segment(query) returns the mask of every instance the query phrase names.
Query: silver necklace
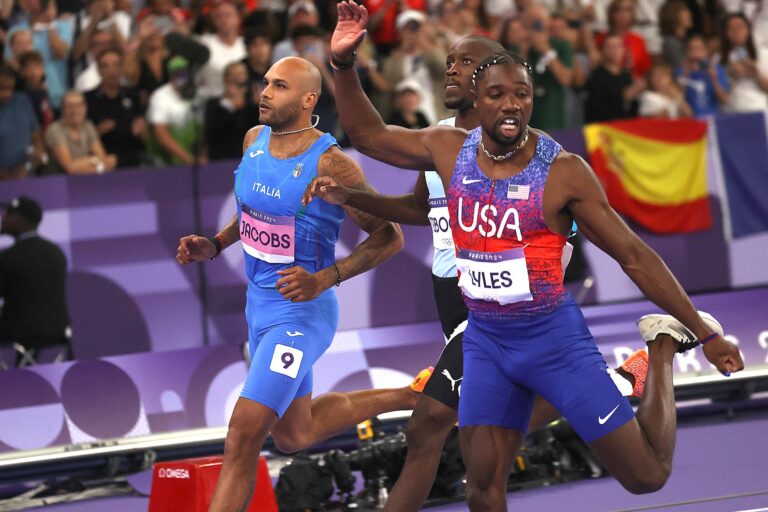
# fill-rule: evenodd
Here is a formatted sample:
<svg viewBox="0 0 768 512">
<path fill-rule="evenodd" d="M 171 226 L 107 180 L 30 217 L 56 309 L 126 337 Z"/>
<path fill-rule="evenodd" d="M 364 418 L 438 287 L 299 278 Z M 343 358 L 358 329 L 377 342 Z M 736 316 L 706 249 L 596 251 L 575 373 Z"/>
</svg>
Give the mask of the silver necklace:
<svg viewBox="0 0 768 512">
<path fill-rule="evenodd" d="M 480 142 L 480 147 L 486 156 L 491 159 L 497 162 L 505 160 L 513 156 L 518 152 L 524 147 L 528 140 L 529 134 L 527 126 L 521 139 L 515 147 L 509 152 L 503 155 L 494 155 L 489 152 L 485 147 L 482 140 Z"/>
<path fill-rule="evenodd" d="M 273 135 L 278 135 L 278 136 L 294 134 L 313 129 L 318 125 L 320 119 L 318 115 L 312 115 L 314 122 L 306 127 L 294 130 L 281 132 L 273 131 L 272 132 Z"/>
</svg>

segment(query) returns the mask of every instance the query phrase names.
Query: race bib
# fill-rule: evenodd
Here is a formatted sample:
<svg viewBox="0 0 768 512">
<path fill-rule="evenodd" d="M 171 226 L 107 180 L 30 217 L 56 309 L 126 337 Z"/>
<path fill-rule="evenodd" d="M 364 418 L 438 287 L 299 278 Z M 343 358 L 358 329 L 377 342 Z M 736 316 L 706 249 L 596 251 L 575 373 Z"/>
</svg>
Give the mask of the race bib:
<svg viewBox="0 0 768 512">
<path fill-rule="evenodd" d="M 253 209 L 247 205 L 241 203 L 240 237 L 246 253 L 256 258 L 269 263 L 292 263 L 294 259 L 295 231 L 295 218 L 291 216 L 277 216 L 263 213 Z"/>
<path fill-rule="evenodd" d="M 286 345 L 276 344 L 273 354 L 269 369 L 274 372 L 287 376 L 294 379 L 297 377 L 303 357 L 303 351 Z"/>
<path fill-rule="evenodd" d="M 432 230 L 433 238 L 433 244 L 436 249 L 443 250 L 454 248 L 452 233 L 450 229 L 449 219 L 448 204 L 447 198 L 437 198 L 429 200 L 430 211 L 428 216 Z"/>
<path fill-rule="evenodd" d="M 459 250 L 456 260 L 457 268 L 460 273 L 459 286 L 465 295 L 473 299 L 496 302 L 503 305 L 533 300 L 530 290 L 527 266 L 523 248 L 519 248 L 506 251 L 492 253 L 467 250 Z"/>
</svg>

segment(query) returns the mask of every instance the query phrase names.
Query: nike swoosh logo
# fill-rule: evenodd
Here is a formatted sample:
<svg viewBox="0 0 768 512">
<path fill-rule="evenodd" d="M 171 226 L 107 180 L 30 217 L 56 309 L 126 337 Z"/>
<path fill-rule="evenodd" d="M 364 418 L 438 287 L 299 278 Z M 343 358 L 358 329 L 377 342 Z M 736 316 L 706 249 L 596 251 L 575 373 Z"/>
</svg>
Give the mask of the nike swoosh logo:
<svg viewBox="0 0 768 512">
<path fill-rule="evenodd" d="M 465 177 L 462 180 L 462 184 L 464 185 L 468 185 L 480 182 L 481 181 L 483 180 L 478 179 L 470 180 Z"/>
<path fill-rule="evenodd" d="M 619 403 L 607 416 L 603 417 L 599 417 L 598 420 L 599 424 L 602 425 L 606 423 L 616 411 L 619 408 L 620 404 Z"/>
<path fill-rule="evenodd" d="M 253 157 L 251 158 L 258 156 L 265 153 L 264 152 L 263 150 L 258 150 L 254 153 L 255 152 L 250 152 L 250 157 Z"/>
</svg>

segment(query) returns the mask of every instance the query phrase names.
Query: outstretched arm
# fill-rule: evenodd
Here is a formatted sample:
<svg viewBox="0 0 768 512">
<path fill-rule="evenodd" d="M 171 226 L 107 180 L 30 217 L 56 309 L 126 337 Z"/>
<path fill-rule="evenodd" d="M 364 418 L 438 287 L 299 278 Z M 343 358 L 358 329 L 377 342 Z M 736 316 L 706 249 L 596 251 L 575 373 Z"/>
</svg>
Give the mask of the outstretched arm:
<svg viewBox="0 0 768 512">
<path fill-rule="evenodd" d="M 199 235 L 192 234 L 181 238 L 177 250 L 176 260 L 182 265 L 194 262 L 203 262 L 215 257 L 217 253 L 217 247 L 209 238 Z M 236 213 L 233 217 L 214 237 L 220 245 L 220 252 L 240 240 L 238 215 Z M 243 146 L 243 153 L 254 142 L 262 127 L 256 126 L 248 131 L 244 137 Z"/>
<path fill-rule="evenodd" d="M 555 166 L 560 168 L 558 183 L 562 189 L 567 191 L 565 199 L 567 208 L 572 214 L 583 234 L 589 240 L 616 260 L 624 271 L 649 299 L 684 324 L 701 340 L 712 333 L 698 313 L 680 284 L 659 256 L 635 234 L 627 226 L 609 204 L 597 177 L 585 161 L 576 155 L 566 154 L 556 160 Z M 704 354 L 722 372 L 733 372 L 743 369 L 743 362 L 736 347 L 720 337 L 704 345 Z"/>
<path fill-rule="evenodd" d="M 347 215 L 362 229 L 370 235 L 346 257 L 337 261 L 332 265 L 312 274 L 298 266 L 277 272 L 283 277 L 276 284 L 277 288 L 284 297 L 294 302 L 312 300 L 333 285 L 370 270 L 393 256 L 403 248 L 404 244 L 403 236 L 399 226 L 351 207 L 344 206 Z M 376 193 L 369 184 L 357 163 L 334 145 L 320 159 L 317 175 L 330 177 L 347 188 Z"/>
<path fill-rule="evenodd" d="M 371 157 L 397 167 L 413 169 L 433 168 L 432 157 L 424 140 L 426 134 L 438 127 L 419 130 L 412 130 L 394 126 L 386 125 L 364 92 L 359 80 L 358 75 L 353 66 L 348 69 L 338 69 L 338 64 L 350 63 L 354 57 L 353 53 L 365 37 L 368 14 L 364 6 L 351 2 L 343 1 L 337 4 L 338 22 L 331 41 L 331 56 L 334 67 L 334 82 L 337 90 L 344 92 L 336 96 L 336 106 L 342 126 L 357 150 Z"/>
<path fill-rule="evenodd" d="M 348 206 L 386 220 L 402 224 L 413 225 L 429 225 L 429 214 L 428 190 L 423 171 L 418 177 L 413 193 L 397 196 L 385 196 L 373 191 L 347 187 L 341 184 L 329 175 L 316 178 L 309 184 L 301 202 L 306 205 L 316 197 L 333 204 Z"/>
</svg>

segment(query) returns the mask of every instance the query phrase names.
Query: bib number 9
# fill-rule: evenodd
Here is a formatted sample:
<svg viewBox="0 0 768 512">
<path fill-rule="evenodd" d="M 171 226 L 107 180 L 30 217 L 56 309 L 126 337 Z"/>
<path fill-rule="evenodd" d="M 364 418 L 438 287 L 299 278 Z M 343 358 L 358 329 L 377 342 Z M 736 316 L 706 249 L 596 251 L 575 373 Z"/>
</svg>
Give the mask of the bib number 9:
<svg viewBox="0 0 768 512">
<path fill-rule="evenodd" d="M 296 348 L 276 343 L 269 370 L 295 379 L 298 374 L 303 356 L 303 352 Z"/>
</svg>

